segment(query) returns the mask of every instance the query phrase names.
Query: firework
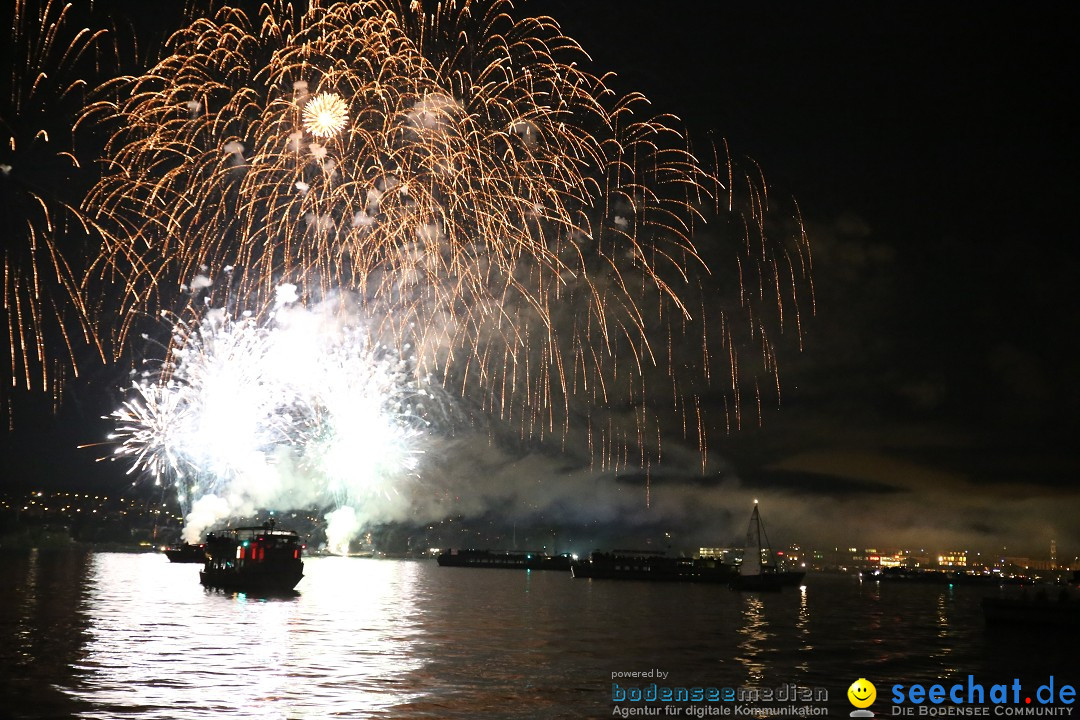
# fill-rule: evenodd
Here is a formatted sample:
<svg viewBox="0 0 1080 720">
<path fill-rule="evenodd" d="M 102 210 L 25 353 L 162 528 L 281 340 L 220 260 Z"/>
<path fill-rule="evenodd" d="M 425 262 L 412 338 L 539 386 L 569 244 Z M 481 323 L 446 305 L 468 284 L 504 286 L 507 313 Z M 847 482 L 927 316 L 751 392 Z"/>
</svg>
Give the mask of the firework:
<svg viewBox="0 0 1080 720">
<path fill-rule="evenodd" d="M 340 301 L 307 308 L 298 303 L 287 286 L 266 321 L 213 308 L 196 323 L 174 321 L 165 361 L 133 385 L 131 397 L 114 413 L 116 457 L 130 461 L 131 468 L 175 484 L 187 518 L 187 533 L 194 539 L 214 521 L 268 507 L 280 509 L 366 506 L 369 518 L 375 505 L 392 503 L 414 475 L 423 450 L 420 441 L 432 415 L 436 415 L 438 387 L 428 388 L 416 380 L 411 358 L 374 341 L 351 302 Z"/>
<path fill-rule="evenodd" d="M 312 135 L 319 138 L 329 138 L 341 132 L 346 126 L 348 122 L 348 109 L 340 96 L 332 93 L 323 93 L 316 96 L 305 103 L 303 113 L 303 128 Z M 325 159 L 325 155 L 317 159 Z"/>
<path fill-rule="evenodd" d="M 3 49 L 0 84 L 0 225 L 4 228 L 2 309 L 6 319 L 8 386 L 52 393 L 54 405 L 61 396 L 65 377 L 78 371 L 80 358 L 100 353 L 90 329 L 88 309 L 82 300 L 79 286 L 84 269 L 79 260 L 93 251 L 85 221 L 76 210 L 82 194 L 89 187 L 82 157 L 90 154 L 78 150 L 73 126 L 82 109 L 87 88 L 93 86 L 115 66 L 115 50 L 107 53 L 106 30 L 86 27 L 94 24 L 92 9 L 50 0 L 16 0 L 5 4 L 0 18 L 12 32 Z"/>
<path fill-rule="evenodd" d="M 106 234 L 104 249 L 88 277 L 118 280 L 123 294 L 121 321 L 115 325 L 118 347 L 132 338 L 142 320 L 193 291 L 234 316 L 236 307 L 253 311 L 251 323 L 263 328 L 282 282 L 293 285 L 304 303 L 339 302 L 353 296 L 369 322 L 364 325 L 371 344 L 409 348 L 413 380 L 428 379 L 529 439 L 566 438 L 573 423 L 582 423 L 591 455 L 605 469 L 659 462 L 661 436 L 672 429 L 651 404 L 655 387 L 671 388 L 664 414 L 677 416 L 676 431 L 697 441 L 704 469 L 708 435 L 718 426 L 703 410 L 702 394 L 731 396 L 727 427 L 741 423 L 741 408 L 751 402 L 761 408 L 762 377 L 777 383 L 772 331 L 792 315 L 799 326 L 798 289 L 809 282 L 809 254 L 797 217 L 794 232 L 775 233 L 766 221 L 770 201 L 755 176 L 739 176 L 729 160 L 702 163 L 669 118 L 648 116 L 643 96 L 613 94 L 602 78 L 585 70 L 587 57 L 550 17 L 513 20 L 509 3 L 360 1 L 325 6 L 269 2 L 254 16 L 226 7 L 172 36 L 166 56 L 146 73 L 128 81 L 125 101 L 90 106 L 87 119 L 105 119 L 120 128 L 108 141 L 108 168 L 84 207 Z M 296 446 L 328 459 L 304 415 L 262 412 L 256 398 L 234 397 L 226 405 L 276 419 L 259 425 L 259 432 L 288 434 Z M 181 471 L 186 461 L 172 441 L 132 441 L 126 450 L 145 468 Z M 170 401 L 148 395 L 143 405 L 128 406 L 128 438 L 170 422 L 155 415 L 175 412 Z M 707 217 L 724 219 L 735 241 L 716 234 L 705 254 L 691 241 Z M 207 476 L 238 476 L 250 455 L 199 472 Z M 183 284 L 206 268 L 237 268 L 230 274 L 209 270 L 199 287 Z M 716 306 L 716 297 L 734 296 L 731 305 Z"/>
</svg>

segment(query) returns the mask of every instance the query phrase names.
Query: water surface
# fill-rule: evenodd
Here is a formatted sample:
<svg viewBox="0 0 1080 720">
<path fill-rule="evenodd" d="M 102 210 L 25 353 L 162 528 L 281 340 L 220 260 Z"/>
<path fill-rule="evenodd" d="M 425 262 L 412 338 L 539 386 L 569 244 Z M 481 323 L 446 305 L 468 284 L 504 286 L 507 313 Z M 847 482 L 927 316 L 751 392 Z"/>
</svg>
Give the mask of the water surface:
<svg viewBox="0 0 1080 720">
<path fill-rule="evenodd" d="M 882 696 L 893 682 L 931 682 L 974 674 L 982 683 L 1053 676 L 1080 685 L 1074 638 L 1051 632 L 987 631 L 978 605 L 985 588 L 865 583 L 851 577 L 809 576 L 806 588 L 773 595 L 739 594 L 718 586 L 571 579 L 568 573 L 438 567 L 434 562 L 309 557 L 297 596 L 262 598 L 204 590 L 198 581 L 198 565 L 175 565 L 160 555 L 32 551 L 9 558 L 0 580 L 0 717 L 161 718 L 521 718 L 610 717 L 612 673 L 661 669 L 671 685 L 778 687 L 788 683 L 828 689 L 830 715 L 847 717 L 846 687 L 857 677 L 871 678 Z"/>
</svg>

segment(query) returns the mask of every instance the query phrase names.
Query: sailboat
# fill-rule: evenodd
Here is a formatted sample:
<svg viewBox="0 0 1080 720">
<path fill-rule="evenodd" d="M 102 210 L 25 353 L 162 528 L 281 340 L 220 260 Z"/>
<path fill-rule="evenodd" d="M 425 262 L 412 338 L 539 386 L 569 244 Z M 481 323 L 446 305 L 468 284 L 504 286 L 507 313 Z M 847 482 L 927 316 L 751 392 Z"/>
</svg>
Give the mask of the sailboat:
<svg viewBox="0 0 1080 720">
<path fill-rule="evenodd" d="M 799 585 L 806 573 L 799 571 L 782 571 L 774 562 L 762 563 L 762 549 L 771 547 L 760 516 L 756 499 L 749 523 L 742 562 L 738 574 L 731 580 L 730 585 L 734 590 L 749 591 L 778 591 L 785 586 Z M 761 540 L 764 536 L 764 546 Z"/>
</svg>

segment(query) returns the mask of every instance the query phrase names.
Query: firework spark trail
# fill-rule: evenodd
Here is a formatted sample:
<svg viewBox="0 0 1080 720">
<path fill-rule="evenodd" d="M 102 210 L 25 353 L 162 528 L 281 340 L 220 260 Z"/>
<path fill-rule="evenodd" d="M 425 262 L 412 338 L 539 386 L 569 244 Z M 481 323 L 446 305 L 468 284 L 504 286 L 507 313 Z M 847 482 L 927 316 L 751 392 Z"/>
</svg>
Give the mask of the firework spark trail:
<svg viewBox="0 0 1080 720">
<path fill-rule="evenodd" d="M 98 271 L 117 272 L 126 285 L 128 318 L 168 302 L 166 279 L 192 277 L 202 265 L 244 267 L 244 294 L 254 307 L 282 280 L 296 281 L 310 295 L 341 287 L 361 289 L 368 302 L 387 307 L 388 331 L 400 338 L 414 322 L 438 329 L 425 336 L 424 361 L 443 370 L 451 355 L 478 355 L 477 344 L 496 341 L 516 355 L 531 342 L 549 354 L 561 345 L 550 322 L 551 309 L 573 280 L 605 344 L 619 331 L 641 337 L 633 299 L 623 279 L 596 278 L 619 265 L 626 249 L 654 287 L 679 302 L 659 277 L 657 257 L 694 257 L 686 236 L 692 217 L 686 198 L 705 179 L 684 151 L 669 161 L 656 144 L 675 133 L 658 122 L 631 119 L 644 100 L 626 97 L 609 110 L 599 103 L 607 93 L 601 81 L 573 65 L 584 57 L 547 19 L 510 22 L 496 2 L 478 17 L 446 3 L 442 16 L 428 16 L 370 1 L 315 9 L 296 18 L 280 8 L 256 22 L 231 8 L 179 32 L 171 41 L 172 54 L 132 85 L 131 99 L 114 109 L 124 128 L 110 142 L 109 163 L 117 171 L 97 186 L 88 203 L 100 222 L 114 226 Z M 337 134 L 304 132 L 304 111 L 332 93 L 354 118 Z M 646 192 L 630 174 L 655 162 L 660 186 Z M 637 234 L 640 227 L 671 227 L 674 233 L 656 233 L 646 250 Z M 526 328 L 506 310 L 509 303 L 528 310 L 536 326 Z M 458 47 L 464 28 L 489 28 L 472 46 Z M 602 204 L 618 200 L 627 206 L 620 226 Z M 502 373 L 489 364 L 480 374 Z"/>
<path fill-rule="evenodd" d="M 5 4 L 0 19 L 12 30 L 0 56 L 0 222 L 4 232 L 2 309 L 6 318 L 8 387 L 53 393 L 54 409 L 62 394 L 66 376 L 77 374 L 84 350 L 102 357 L 102 352 L 91 331 L 90 315 L 79 288 L 85 268 L 77 264 L 86 253 L 88 226 L 77 210 L 82 190 L 88 186 L 73 129 L 89 89 L 115 67 L 116 47 L 110 48 L 111 33 L 91 27 L 96 17 L 93 9 L 53 0 L 16 0 Z M 0 393 L 0 404 L 6 412 L 7 392 Z"/>
<path fill-rule="evenodd" d="M 251 308 L 256 327 L 265 322 L 281 282 L 293 283 L 307 303 L 358 296 L 372 342 L 410 350 L 414 378 L 436 377 L 439 384 L 530 439 L 566 438 L 573 423 L 584 423 L 592 458 L 602 469 L 659 464 L 666 412 L 680 416 L 681 434 L 700 446 L 704 470 L 708 437 L 716 426 L 700 399 L 705 393 L 724 395 L 726 428 L 739 427 L 744 406 L 761 406 L 761 376 L 777 373 L 772 331 L 792 312 L 800 333 L 798 293 L 809 281 L 809 249 L 804 235 L 771 228 L 765 184 L 716 156 L 716 171 L 706 171 L 670 118 L 647 116 L 644 96 L 618 96 L 583 68 L 589 58 L 550 18 L 511 19 L 509 2 L 442 2 L 431 13 L 419 2 L 361 0 L 329 6 L 265 3 L 255 17 L 233 7 L 196 20 L 170 38 L 167 55 L 146 73 L 109 88 L 128 100 L 92 104 L 85 117 L 119 127 L 108 143 L 107 171 L 83 207 L 107 236 L 104 249 L 87 278 L 118 281 L 123 294 L 116 348 L 129 345 L 141 319 L 175 303 L 182 282 L 208 268 L 236 267 L 235 275 L 213 284 L 217 306 Z M 733 249 L 697 248 L 691 239 L 709 216 L 738 239 Z M 163 442 L 155 452 L 132 453 L 145 468 L 177 467 L 181 450 Z M 653 409 L 653 387 L 671 387 L 669 407 Z M 285 426 L 299 447 L 318 440 Z M 717 288 L 737 298 L 716 308 Z M 170 403 L 151 397 L 167 415 Z"/>
<path fill-rule="evenodd" d="M 408 503 L 401 499 L 424 451 L 421 442 L 430 415 L 439 407 L 430 401 L 440 390 L 418 384 L 411 359 L 373 341 L 353 304 L 344 300 L 307 308 L 297 303 L 293 289 L 286 286 L 268 321 L 259 321 L 249 315 L 233 316 L 221 309 L 210 310 L 196 325 L 176 322 L 165 362 L 134 384 L 131 397 L 114 413 L 116 457 L 130 461 L 132 471 L 143 471 L 176 485 L 186 517 L 185 536 L 194 539 L 215 522 L 269 507 L 279 510 L 362 506 L 362 515 L 338 513 L 342 522 L 390 520 Z M 339 541 L 349 534 L 334 529 Z"/>
</svg>

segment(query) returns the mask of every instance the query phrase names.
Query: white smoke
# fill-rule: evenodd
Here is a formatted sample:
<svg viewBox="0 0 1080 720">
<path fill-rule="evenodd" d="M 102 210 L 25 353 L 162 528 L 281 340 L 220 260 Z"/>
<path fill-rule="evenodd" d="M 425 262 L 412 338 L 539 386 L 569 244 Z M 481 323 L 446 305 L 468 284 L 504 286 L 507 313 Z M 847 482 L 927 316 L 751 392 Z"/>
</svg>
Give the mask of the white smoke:
<svg viewBox="0 0 1080 720">
<path fill-rule="evenodd" d="M 349 550 L 349 544 L 352 539 L 358 536 L 362 527 L 361 520 L 355 509 L 345 505 L 331 512 L 326 515 L 327 526 L 326 530 L 327 544 L 330 552 L 341 555 L 347 554 Z"/>
<path fill-rule="evenodd" d="M 225 499 L 212 494 L 200 497 L 193 503 L 190 511 L 185 519 L 185 525 L 182 536 L 184 541 L 190 543 L 199 543 L 204 528 L 210 527 L 232 515 L 233 510 Z"/>
<path fill-rule="evenodd" d="M 447 132 L 452 129 L 455 116 L 462 112 L 462 107 L 456 100 L 442 93 L 429 93 L 414 104 L 411 110 L 406 115 L 408 121 L 414 128 L 437 132 Z"/>
</svg>

